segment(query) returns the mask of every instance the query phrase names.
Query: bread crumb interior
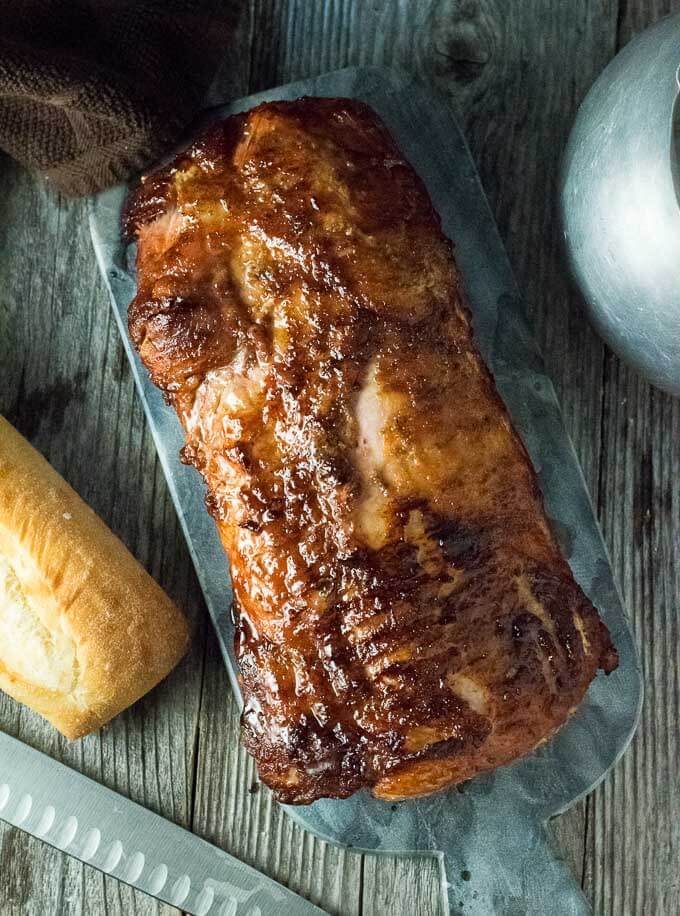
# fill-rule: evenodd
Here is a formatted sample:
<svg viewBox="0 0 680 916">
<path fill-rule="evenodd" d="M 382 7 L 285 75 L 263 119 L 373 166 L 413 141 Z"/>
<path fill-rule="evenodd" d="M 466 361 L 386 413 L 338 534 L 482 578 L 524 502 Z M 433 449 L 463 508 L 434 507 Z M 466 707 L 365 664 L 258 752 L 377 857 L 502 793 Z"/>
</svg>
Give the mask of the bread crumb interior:
<svg viewBox="0 0 680 916">
<path fill-rule="evenodd" d="M 38 571 L 30 561 L 0 552 L 0 665 L 11 679 L 16 678 L 40 688 L 66 694 L 72 693 L 76 689 L 78 678 L 78 663 L 74 639 L 66 632 L 53 600 Z"/>
</svg>

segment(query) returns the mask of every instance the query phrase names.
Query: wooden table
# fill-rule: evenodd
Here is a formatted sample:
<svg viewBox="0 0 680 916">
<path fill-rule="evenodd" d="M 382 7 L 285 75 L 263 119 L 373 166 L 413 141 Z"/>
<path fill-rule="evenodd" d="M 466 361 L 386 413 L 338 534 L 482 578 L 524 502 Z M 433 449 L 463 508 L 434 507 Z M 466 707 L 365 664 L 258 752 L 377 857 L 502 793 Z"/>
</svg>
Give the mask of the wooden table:
<svg viewBox="0 0 680 916">
<path fill-rule="evenodd" d="M 448 97 L 465 130 L 515 270 L 589 484 L 641 650 L 647 693 L 642 725 L 626 757 L 590 797 L 553 823 L 556 841 L 600 914 L 680 915 L 679 627 L 675 603 L 680 587 L 680 402 L 652 389 L 608 352 L 586 322 L 561 260 L 554 204 L 558 163 L 577 106 L 595 77 L 631 35 L 680 3 L 667 0 L 325 0 L 249 0 L 220 78 L 221 92 L 232 97 L 348 65 L 375 64 L 407 69 Z M 5 158 L 0 164 L 0 409 L 54 464 L 193 618 L 197 630 L 191 654 L 167 682 L 99 734 L 70 745 L 28 711 L 0 695 L 0 727 L 226 848 L 329 910 L 344 916 L 424 916 L 439 913 L 436 862 L 370 856 L 331 848 L 292 825 L 257 782 L 251 762 L 239 746 L 236 709 L 93 256 L 83 202 L 61 199 Z M 0 829 L 0 914 L 147 914 L 174 911 L 4 825 Z"/>
</svg>

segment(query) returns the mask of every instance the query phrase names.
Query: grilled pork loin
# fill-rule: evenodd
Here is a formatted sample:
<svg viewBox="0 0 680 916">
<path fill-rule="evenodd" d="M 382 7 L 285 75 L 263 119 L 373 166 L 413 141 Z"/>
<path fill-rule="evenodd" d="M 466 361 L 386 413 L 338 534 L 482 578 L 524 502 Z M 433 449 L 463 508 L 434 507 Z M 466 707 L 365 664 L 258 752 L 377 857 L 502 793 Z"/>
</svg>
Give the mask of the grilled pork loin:
<svg viewBox="0 0 680 916">
<path fill-rule="evenodd" d="M 618 661 L 606 629 L 571 574 L 547 523 L 533 467 L 475 346 L 460 277 L 425 188 L 372 110 L 352 100 L 309 98 L 263 105 L 217 124 L 168 166 L 146 177 L 131 196 L 124 219 L 126 235 L 138 241 L 138 293 L 129 310 L 129 331 L 152 378 L 177 412 L 186 433 L 185 459 L 201 472 L 209 489 L 208 505 L 231 563 L 237 623 L 236 645 L 244 701 L 243 736 L 263 779 L 283 802 L 306 803 L 323 796 L 344 797 L 365 786 L 381 798 L 402 799 L 459 782 L 524 755 L 559 729 L 579 703 L 599 667 L 610 672 Z"/>
</svg>

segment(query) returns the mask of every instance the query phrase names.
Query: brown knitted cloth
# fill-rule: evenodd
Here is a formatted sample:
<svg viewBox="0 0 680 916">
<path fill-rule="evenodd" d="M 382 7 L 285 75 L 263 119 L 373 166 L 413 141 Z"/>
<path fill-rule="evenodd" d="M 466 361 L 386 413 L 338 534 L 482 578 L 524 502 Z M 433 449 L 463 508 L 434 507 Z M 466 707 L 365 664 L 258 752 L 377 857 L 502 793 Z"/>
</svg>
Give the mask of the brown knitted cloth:
<svg viewBox="0 0 680 916">
<path fill-rule="evenodd" d="M 9 0 L 0 4 L 0 148 L 68 194 L 88 194 L 119 181 L 138 170 L 171 144 L 201 103 L 211 79 L 223 59 L 241 7 L 240 0 L 74 0 Z"/>
</svg>

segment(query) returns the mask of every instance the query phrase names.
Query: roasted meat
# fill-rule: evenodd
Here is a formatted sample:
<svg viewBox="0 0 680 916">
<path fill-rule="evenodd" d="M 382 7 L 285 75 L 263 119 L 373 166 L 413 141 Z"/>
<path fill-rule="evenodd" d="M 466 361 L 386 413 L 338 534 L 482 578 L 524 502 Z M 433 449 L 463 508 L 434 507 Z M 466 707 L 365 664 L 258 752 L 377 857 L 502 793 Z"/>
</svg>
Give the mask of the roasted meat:
<svg viewBox="0 0 680 916">
<path fill-rule="evenodd" d="M 524 755 L 559 729 L 582 699 L 598 669 L 613 670 L 617 660 L 607 632 L 562 557 L 546 519 L 533 467 L 476 348 L 460 277 L 427 192 L 375 114 L 354 100 L 309 98 L 263 105 L 217 124 L 168 166 L 146 177 L 132 194 L 124 218 L 125 232 L 138 241 L 138 293 L 129 310 L 130 334 L 154 382 L 174 407 L 187 434 L 183 457 L 201 472 L 209 489 L 208 506 L 230 559 L 237 624 L 236 646 L 244 701 L 243 738 L 265 781 L 283 802 L 306 803 L 323 796 L 344 797 L 365 786 L 384 799 L 417 796 L 471 777 Z"/>
</svg>

